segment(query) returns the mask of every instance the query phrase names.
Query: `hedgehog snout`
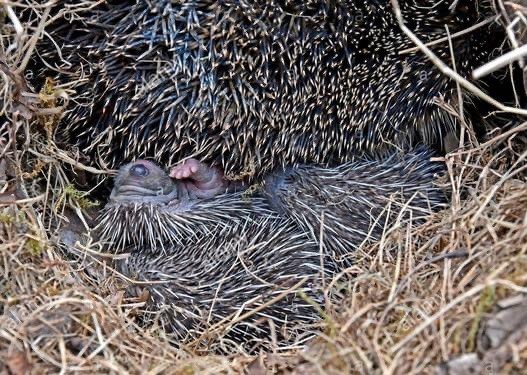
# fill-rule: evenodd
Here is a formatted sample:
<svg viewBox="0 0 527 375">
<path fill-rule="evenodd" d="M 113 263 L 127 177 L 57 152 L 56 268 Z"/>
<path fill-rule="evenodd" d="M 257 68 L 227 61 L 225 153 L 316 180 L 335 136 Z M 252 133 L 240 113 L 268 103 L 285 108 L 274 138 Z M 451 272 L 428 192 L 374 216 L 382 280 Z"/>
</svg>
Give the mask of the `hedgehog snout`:
<svg viewBox="0 0 527 375">
<path fill-rule="evenodd" d="M 293 173 L 291 168 L 288 168 L 283 171 L 271 173 L 265 177 L 263 185 L 265 191 L 269 194 L 279 193 L 281 191 L 287 191 L 288 186 L 291 182 L 292 177 L 292 173 Z"/>
<path fill-rule="evenodd" d="M 293 168 L 286 168 L 285 170 L 273 173 L 265 177 L 263 185 L 264 190 L 264 194 L 273 208 L 283 213 L 283 203 L 291 193 L 294 193 L 289 189 L 294 182 L 295 176 Z"/>
</svg>

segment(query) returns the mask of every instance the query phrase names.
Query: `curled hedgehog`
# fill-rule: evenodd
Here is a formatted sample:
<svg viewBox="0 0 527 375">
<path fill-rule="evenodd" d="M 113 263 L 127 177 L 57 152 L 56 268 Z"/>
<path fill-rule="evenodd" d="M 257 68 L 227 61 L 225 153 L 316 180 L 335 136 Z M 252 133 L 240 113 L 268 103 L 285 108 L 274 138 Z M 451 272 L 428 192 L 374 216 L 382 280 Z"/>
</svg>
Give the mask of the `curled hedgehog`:
<svg viewBox="0 0 527 375">
<path fill-rule="evenodd" d="M 325 279 L 337 272 L 337 267 L 330 257 L 320 253 L 317 244 L 292 221 L 273 212 L 263 198 L 252 197 L 249 201 L 237 192 L 219 195 L 212 198 L 197 198 L 189 193 L 189 184 L 173 182 L 168 175 L 152 162 L 141 160 L 121 168 L 109 203 L 100 218 L 101 239 L 108 241 L 111 249 L 130 252 L 130 257 L 117 263 L 117 269 L 128 277 L 148 283 L 127 288 L 132 295 L 142 294 L 141 285 L 149 291 L 149 299 L 144 318 L 151 321 L 158 317 L 162 325 L 180 340 L 188 343 L 196 341 L 222 351 L 240 347 L 252 352 L 273 344 L 271 337 L 275 338 L 278 347 L 299 345 L 312 336 L 313 328 L 318 318 L 317 307 L 324 304 L 322 290 Z"/>
<path fill-rule="evenodd" d="M 401 31 L 394 17 L 390 1 L 331 1 L 327 0 L 287 1 L 166 1 L 129 0 L 103 2 L 85 7 L 69 20 L 60 19 L 46 28 L 53 42 L 44 42 L 38 47 L 47 67 L 59 61 L 56 78 L 76 91 L 75 103 L 57 129 L 57 139 L 78 146 L 80 150 L 105 166 L 118 167 L 124 162 L 149 157 L 166 166 L 189 155 L 222 167 L 227 175 L 260 177 L 280 167 L 305 163 L 339 165 L 364 152 L 382 153 L 395 145 L 439 142 L 446 132 L 456 128 L 456 118 L 437 106 L 442 99 L 456 108 L 456 84 L 445 76 L 419 51 L 407 51 L 415 46 Z M 408 27 L 424 42 L 434 41 L 455 33 L 466 29 L 494 16 L 491 0 L 438 1 L 434 0 L 400 0 L 401 11 Z M 503 40 L 501 27 L 494 23 L 485 23 L 451 40 L 459 74 L 468 77 L 474 67 L 488 61 Z M 432 44 L 433 51 L 445 61 L 451 61 L 449 43 Z M 65 7 L 70 1 L 62 0 L 56 6 Z"/>
<path fill-rule="evenodd" d="M 265 193 L 248 197 L 217 178 L 222 173 L 194 161 L 185 167 L 176 167 L 168 174 L 152 162 L 140 160 L 122 167 L 116 178 L 110 201 L 101 215 L 99 227 L 101 239 L 116 251 L 130 253 L 128 259 L 118 262 L 118 269 L 131 278 L 141 281 L 149 292 L 148 311 L 162 320 L 162 324 L 184 341 L 204 340 L 212 346 L 219 334 L 220 342 L 243 346 L 250 351 L 271 345 L 269 338 L 274 336 L 279 347 L 299 344 L 312 335 L 312 329 L 319 317 L 320 306 L 324 306 L 324 283 L 352 263 L 352 253 L 361 243 L 377 239 L 382 233 L 376 219 L 410 212 L 409 219 L 414 219 L 439 208 L 441 201 L 439 189 L 433 185 L 434 173 L 440 170 L 429 161 L 429 153 L 421 150 L 399 158 L 391 157 L 381 161 L 363 160 L 347 164 L 333 170 L 312 166 L 305 166 L 274 173 L 265 180 Z M 131 286 L 130 292 L 140 294 L 139 287 Z M 328 233 L 321 244 L 320 232 Z M 199 166 L 191 173 L 186 173 L 193 165 Z M 387 206 L 392 211 L 382 212 Z M 325 220 L 319 218 L 323 211 Z"/>
<path fill-rule="evenodd" d="M 433 153 L 424 148 L 403 154 L 393 154 L 382 159 L 364 158 L 332 168 L 305 166 L 290 168 L 266 178 L 266 194 L 272 205 L 277 211 L 294 220 L 301 228 L 326 247 L 333 257 L 345 257 L 365 243 L 379 240 L 386 230 L 396 224 L 419 223 L 433 212 L 445 207 L 446 199 L 445 192 L 437 186 L 437 178 L 444 168 L 438 163 L 429 162 Z"/>
</svg>

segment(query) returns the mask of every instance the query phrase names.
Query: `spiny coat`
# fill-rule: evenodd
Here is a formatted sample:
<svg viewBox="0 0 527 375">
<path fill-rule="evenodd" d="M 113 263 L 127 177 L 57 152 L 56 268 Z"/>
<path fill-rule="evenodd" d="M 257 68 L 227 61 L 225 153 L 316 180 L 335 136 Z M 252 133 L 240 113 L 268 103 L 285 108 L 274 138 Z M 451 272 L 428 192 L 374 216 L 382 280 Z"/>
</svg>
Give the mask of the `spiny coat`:
<svg viewBox="0 0 527 375">
<path fill-rule="evenodd" d="M 397 26 L 390 0 L 348 1 L 315 0 L 289 1 L 245 0 L 205 1 L 129 0 L 84 8 L 69 24 L 60 19 L 46 30 L 61 49 L 61 61 L 48 37 L 40 47 L 41 56 L 50 64 L 56 64 L 63 72 L 56 77 L 60 83 L 69 83 L 76 93 L 69 111 L 57 130 L 57 139 L 77 146 L 86 154 L 113 168 L 138 157 L 151 157 L 164 166 L 191 155 L 222 166 L 229 176 L 261 176 L 277 167 L 301 163 L 343 163 L 363 152 L 381 152 L 391 146 L 441 140 L 444 132 L 456 126 L 456 119 L 438 108 L 437 101 L 443 98 L 454 106 L 457 101 L 455 84 L 436 69 L 421 52 L 399 52 L 414 46 Z M 400 0 L 406 24 L 426 43 L 446 36 L 446 25 L 451 35 L 494 15 L 490 0 L 439 1 L 435 0 Z M 492 53 L 503 39 L 496 24 L 483 26 L 452 40 L 457 70 L 466 77 L 474 67 L 489 60 Z M 449 66 L 452 61 L 447 41 L 431 47 Z"/>
</svg>

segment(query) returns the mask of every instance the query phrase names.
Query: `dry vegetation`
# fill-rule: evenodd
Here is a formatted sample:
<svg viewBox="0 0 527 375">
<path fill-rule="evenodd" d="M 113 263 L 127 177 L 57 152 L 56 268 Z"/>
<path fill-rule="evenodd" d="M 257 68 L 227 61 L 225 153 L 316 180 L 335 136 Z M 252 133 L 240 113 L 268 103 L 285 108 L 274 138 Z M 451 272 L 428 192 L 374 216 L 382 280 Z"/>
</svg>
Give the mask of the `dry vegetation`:
<svg viewBox="0 0 527 375">
<path fill-rule="evenodd" d="M 346 297 L 338 304 L 327 302 L 325 329 L 306 351 L 283 354 L 271 353 L 257 357 L 240 354 L 227 357 L 198 354 L 194 347 L 176 348 L 155 326 L 145 330 L 136 324 L 134 316 L 141 302 L 123 299 L 116 277 L 93 255 L 99 250 L 96 243 L 67 250 L 57 245 L 57 237 L 67 211 L 76 212 L 90 208 L 92 202 L 82 193 L 72 187 L 65 170 L 72 165 L 90 172 L 98 172 L 75 162 L 75 150 L 59 150 L 49 136 L 67 102 L 67 93 L 49 80 L 43 87 L 28 87 L 24 74 L 35 45 L 53 14 L 46 4 L 34 5 L 42 17 L 24 25 L 16 18 L 17 8 L 31 3 L 11 5 L 3 0 L 0 7 L 0 270 L 0 374 L 47 373 L 78 371 L 132 373 L 224 373 L 279 371 L 342 373 L 354 372 L 419 373 L 436 371 L 436 366 L 466 353 L 477 352 L 479 370 L 489 373 L 521 371 L 527 367 L 527 328 L 518 329 L 497 348 L 488 351 L 483 328 L 489 317 L 527 293 L 527 124 L 519 120 L 503 130 L 494 130 L 483 143 L 477 143 L 466 125 L 462 147 L 445 158 L 449 174 L 443 183 L 451 188 L 452 207 L 439 213 L 419 228 L 397 227 L 378 244 L 357 254 L 357 264 L 346 272 L 354 277 L 353 283 L 342 283 L 338 276 L 331 285 Z M 510 25 L 509 43 L 521 49 L 524 30 L 527 26 L 527 10 L 519 4 L 500 2 L 502 8 L 497 10 L 505 24 Z M 507 62 L 525 53 L 519 52 Z"/>
</svg>

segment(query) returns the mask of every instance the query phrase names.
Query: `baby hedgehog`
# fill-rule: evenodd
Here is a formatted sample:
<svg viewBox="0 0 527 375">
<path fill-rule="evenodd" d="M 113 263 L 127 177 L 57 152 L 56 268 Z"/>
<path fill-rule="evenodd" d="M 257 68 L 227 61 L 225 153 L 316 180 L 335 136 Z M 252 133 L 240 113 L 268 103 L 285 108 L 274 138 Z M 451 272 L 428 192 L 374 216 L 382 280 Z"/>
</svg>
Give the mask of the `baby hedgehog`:
<svg viewBox="0 0 527 375">
<path fill-rule="evenodd" d="M 130 285 L 129 291 L 134 295 L 142 294 L 141 287 L 147 288 L 149 295 L 145 316 L 147 320 L 159 318 L 160 323 L 181 341 L 209 345 L 220 351 L 230 351 L 238 345 L 251 352 L 271 346 L 280 348 L 300 345 L 313 334 L 315 324 L 319 317 L 317 308 L 324 303 L 323 290 L 324 280 L 335 274 L 337 267 L 327 255 L 321 254 L 318 245 L 291 220 L 275 213 L 261 197 L 245 198 L 238 192 L 217 195 L 212 198 L 189 197 L 189 191 L 201 190 L 204 182 L 199 172 L 191 172 L 193 180 L 175 182 L 154 163 L 142 159 L 121 168 L 116 178 L 110 201 L 101 215 L 99 227 L 102 240 L 118 251 L 131 253 L 129 257 L 117 262 L 117 269 L 125 275 L 142 283 Z M 178 166 L 170 174 L 186 176 Z M 214 179 L 215 171 L 208 175 Z"/>
<path fill-rule="evenodd" d="M 385 220 L 399 214 L 404 218 L 420 218 L 439 206 L 441 194 L 432 182 L 439 168 L 427 161 L 431 153 L 418 151 L 402 157 L 393 156 L 382 161 L 362 160 L 333 169 L 305 166 L 275 173 L 267 178 L 263 196 L 245 196 L 243 192 L 232 192 L 231 185 L 221 180 L 222 172 L 192 159 L 172 169 L 170 174 L 180 181 L 175 181 L 151 161 L 140 160 L 122 167 L 116 178 L 110 201 L 101 215 L 99 227 L 101 238 L 117 251 L 131 253 L 127 259 L 119 262 L 118 267 L 128 277 L 147 283 L 142 284 L 149 292 L 148 311 L 182 340 L 211 344 L 240 345 L 251 351 L 271 345 L 282 347 L 299 344 L 312 335 L 314 325 L 319 317 L 320 307 L 324 305 L 323 291 L 326 281 L 352 263 L 351 253 L 368 239 L 378 239 Z M 137 285 L 129 289 L 137 294 L 141 293 Z M 323 238 L 319 237 L 322 223 Z"/>
<path fill-rule="evenodd" d="M 429 161 L 433 154 L 423 147 L 414 151 L 401 154 L 393 154 L 380 160 L 364 157 L 354 162 L 344 164 L 334 168 L 327 168 L 311 166 L 301 166 L 268 176 L 265 181 L 265 190 L 272 207 L 284 215 L 292 219 L 313 238 L 322 243 L 335 258 L 348 257 L 350 253 L 366 243 L 377 241 L 393 224 L 418 223 L 433 212 L 445 207 L 446 199 L 445 193 L 437 184 L 437 178 L 444 169 L 440 163 Z"/>
</svg>

